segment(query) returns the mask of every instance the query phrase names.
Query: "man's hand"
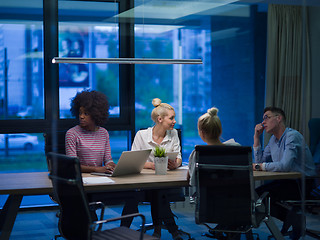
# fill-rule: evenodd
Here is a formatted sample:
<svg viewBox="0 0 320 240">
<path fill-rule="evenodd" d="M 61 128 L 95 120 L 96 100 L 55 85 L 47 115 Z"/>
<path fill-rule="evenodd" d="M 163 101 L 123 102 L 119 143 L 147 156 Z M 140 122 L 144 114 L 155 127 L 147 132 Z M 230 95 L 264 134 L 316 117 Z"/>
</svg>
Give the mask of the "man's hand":
<svg viewBox="0 0 320 240">
<path fill-rule="evenodd" d="M 253 147 L 257 147 L 260 146 L 260 136 L 263 132 L 264 131 L 264 127 L 262 123 L 260 123 L 256 125 L 255 128 L 254 139 L 254 143 Z"/>
<path fill-rule="evenodd" d="M 255 130 L 255 136 L 259 137 L 263 132 L 264 131 L 264 127 L 262 123 L 260 123 L 256 125 Z"/>
<path fill-rule="evenodd" d="M 254 171 L 262 171 L 262 164 L 260 163 L 253 163 L 252 166 Z"/>
</svg>

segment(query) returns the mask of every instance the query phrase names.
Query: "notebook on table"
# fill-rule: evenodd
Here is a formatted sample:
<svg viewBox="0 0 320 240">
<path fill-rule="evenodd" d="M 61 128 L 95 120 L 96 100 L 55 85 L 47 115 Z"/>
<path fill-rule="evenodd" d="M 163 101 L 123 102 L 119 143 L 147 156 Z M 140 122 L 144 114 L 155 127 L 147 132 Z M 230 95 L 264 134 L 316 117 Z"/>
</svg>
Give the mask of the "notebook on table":
<svg viewBox="0 0 320 240">
<path fill-rule="evenodd" d="M 122 152 L 122 153 L 114 170 L 113 173 L 100 173 L 94 172 L 90 174 L 95 175 L 96 175 L 113 177 L 140 173 L 144 166 L 151 152 L 151 149 L 145 149 L 147 150 L 127 151 Z"/>
</svg>

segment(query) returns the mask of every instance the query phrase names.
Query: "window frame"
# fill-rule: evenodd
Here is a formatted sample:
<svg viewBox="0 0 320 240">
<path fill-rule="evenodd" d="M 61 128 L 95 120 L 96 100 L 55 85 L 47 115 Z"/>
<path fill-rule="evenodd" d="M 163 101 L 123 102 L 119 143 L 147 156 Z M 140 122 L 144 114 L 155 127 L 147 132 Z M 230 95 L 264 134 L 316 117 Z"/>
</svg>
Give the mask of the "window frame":
<svg viewBox="0 0 320 240">
<path fill-rule="evenodd" d="M 59 114 L 59 65 L 51 63 L 52 58 L 58 56 L 58 40 L 59 34 L 58 25 L 59 21 L 58 16 L 58 8 L 59 0 L 51 0 L 49 1 L 43 0 L 43 41 L 44 89 L 44 119 L 10 119 L 0 120 L 0 133 L 42 133 L 50 131 L 61 131 L 66 130 L 78 124 L 78 119 L 60 119 Z M 135 104 L 134 65 L 129 64 L 127 65 L 121 64 L 119 67 L 119 100 L 120 112 L 119 117 L 110 117 L 104 127 L 111 131 L 116 130 L 126 130 L 132 133 L 128 135 L 134 136 L 135 122 Z M 119 22 L 119 57 L 134 57 L 134 22 L 131 20 Z M 132 0 L 120 0 L 112 1 L 110 0 L 102 1 L 96 0 L 99 2 L 111 2 L 119 4 L 119 13 L 126 11 L 132 8 L 134 3 Z M 79 2 L 84 0 L 75 0 Z"/>
</svg>

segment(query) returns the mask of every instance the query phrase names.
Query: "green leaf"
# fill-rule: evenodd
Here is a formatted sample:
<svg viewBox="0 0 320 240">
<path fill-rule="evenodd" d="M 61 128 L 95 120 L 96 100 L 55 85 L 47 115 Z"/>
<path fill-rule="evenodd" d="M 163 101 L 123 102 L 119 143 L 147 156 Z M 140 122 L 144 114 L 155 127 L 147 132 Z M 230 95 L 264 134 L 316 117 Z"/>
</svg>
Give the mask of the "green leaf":
<svg viewBox="0 0 320 240">
<path fill-rule="evenodd" d="M 166 152 L 165 148 L 157 146 L 156 146 L 154 150 L 154 156 L 157 157 L 164 157 L 166 156 Z"/>
</svg>

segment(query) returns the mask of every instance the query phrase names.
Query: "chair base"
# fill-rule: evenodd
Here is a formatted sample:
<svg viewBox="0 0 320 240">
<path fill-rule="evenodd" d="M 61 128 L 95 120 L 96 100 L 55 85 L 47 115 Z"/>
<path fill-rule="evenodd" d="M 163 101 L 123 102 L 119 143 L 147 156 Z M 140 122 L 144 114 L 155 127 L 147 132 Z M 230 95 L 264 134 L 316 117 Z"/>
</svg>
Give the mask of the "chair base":
<svg viewBox="0 0 320 240">
<path fill-rule="evenodd" d="M 305 235 L 309 236 L 315 239 L 319 239 L 320 240 L 320 231 L 310 229 L 306 229 L 305 231 Z M 290 231 L 285 232 L 287 233 L 283 233 L 283 236 L 289 236 L 294 232 Z M 268 240 L 272 239 L 274 237 L 272 236 L 268 236 Z M 297 239 L 301 238 L 299 237 L 300 238 L 295 238 Z"/>
<path fill-rule="evenodd" d="M 179 229 L 177 230 L 179 234 L 183 236 L 187 236 L 188 238 L 188 240 L 194 240 L 194 238 L 192 238 L 190 233 L 186 232 L 181 229 Z M 149 224 L 145 224 L 145 232 L 149 230 L 150 230 L 154 229 L 154 225 L 151 223 Z M 161 230 L 162 229 L 168 230 L 166 226 L 162 224 L 161 226 Z"/>
<path fill-rule="evenodd" d="M 230 240 L 228 239 L 235 240 L 240 240 L 241 236 L 241 234 L 245 234 L 247 240 L 254 240 L 253 235 L 256 235 L 256 239 L 258 240 L 260 239 L 258 234 L 257 233 L 253 233 L 251 227 L 247 226 L 244 226 L 232 229 L 230 228 L 226 229 L 226 228 L 219 225 L 217 225 L 214 229 L 210 228 L 207 233 L 201 234 L 204 236 L 211 238 L 222 240 Z M 206 224 L 205 225 L 208 227 Z"/>
<path fill-rule="evenodd" d="M 313 230 L 309 229 L 306 229 L 305 234 L 316 239 L 320 239 L 320 231 Z"/>
</svg>

